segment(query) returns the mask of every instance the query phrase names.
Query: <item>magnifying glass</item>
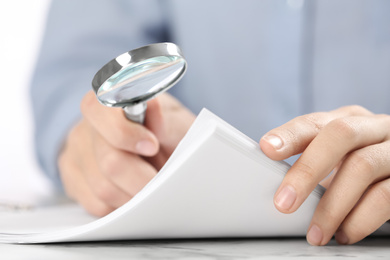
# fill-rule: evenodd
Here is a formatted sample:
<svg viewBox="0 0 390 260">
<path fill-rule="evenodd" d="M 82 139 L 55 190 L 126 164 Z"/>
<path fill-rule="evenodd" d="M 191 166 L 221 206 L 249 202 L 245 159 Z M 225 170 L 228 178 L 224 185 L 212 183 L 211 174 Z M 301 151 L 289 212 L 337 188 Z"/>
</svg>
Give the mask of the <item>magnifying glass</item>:
<svg viewBox="0 0 390 260">
<path fill-rule="evenodd" d="M 138 48 L 122 54 L 117 57 L 106 64 L 97 72 L 92 81 L 92 86 L 100 103 L 109 107 L 122 107 L 127 118 L 132 121 L 143 124 L 147 107 L 146 101 L 167 90 L 177 83 L 184 74 L 187 68 L 187 64 L 178 46 L 172 43 L 157 43 Z"/>
</svg>

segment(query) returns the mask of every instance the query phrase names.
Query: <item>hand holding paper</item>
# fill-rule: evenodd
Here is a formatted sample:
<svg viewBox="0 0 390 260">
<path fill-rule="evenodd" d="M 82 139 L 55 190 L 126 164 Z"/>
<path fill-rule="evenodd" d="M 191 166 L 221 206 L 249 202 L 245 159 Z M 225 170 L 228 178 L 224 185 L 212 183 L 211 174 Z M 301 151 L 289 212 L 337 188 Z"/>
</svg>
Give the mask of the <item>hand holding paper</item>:
<svg viewBox="0 0 390 260">
<path fill-rule="evenodd" d="M 271 159 L 282 160 L 296 154 L 303 153 L 299 159 L 288 172 L 275 196 L 275 205 L 281 212 L 290 213 L 296 211 L 319 183 L 333 171 L 332 175 L 322 183 L 328 188 L 314 214 L 307 236 L 309 243 L 316 245 L 326 245 L 336 231 L 336 240 L 342 244 L 352 244 L 362 239 L 376 230 L 390 218 L 390 181 L 389 177 L 390 169 L 390 115 L 376 115 L 360 106 L 349 106 L 325 113 L 314 113 L 296 118 L 278 128 L 274 129 L 264 136 L 260 143 L 263 150 Z"/>
<path fill-rule="evenodd" d="M 145 126 L 127 120 L 121 108 L 108 108 L 98 103 L 91 90 L 84 98 L 81 105 L 83 116 L 82 120 L 73 128 L 68 137 L 59 158 L 59 166 L 61 177 L 66 193 L 82 205 L 93 215 L 103 216 L 126 203 L 148 183 L 167 160 L 194 120 L 194 116 L 176 100 L 167 94 L 162 95 L 148 103 L 149 108 L 146 117 Z"/>
</svg>

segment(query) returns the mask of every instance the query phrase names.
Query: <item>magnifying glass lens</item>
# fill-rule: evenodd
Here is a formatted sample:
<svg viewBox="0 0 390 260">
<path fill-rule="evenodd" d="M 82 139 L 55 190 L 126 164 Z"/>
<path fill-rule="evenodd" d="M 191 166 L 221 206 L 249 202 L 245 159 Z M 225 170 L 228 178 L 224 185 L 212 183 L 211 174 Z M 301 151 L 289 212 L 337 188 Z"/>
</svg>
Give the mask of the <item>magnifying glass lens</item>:
<svg viewBox="0 0 390 260">
<path fill-rule="evenodd" d="M 183 57 L 174 55 L 168 55 L 166 56 L 160 56 L 151 58 L 134 63 L 124 67 L 113 75 L 102 84 L 96 94 L 98 99 L 104 104 L 115 107 L 119 107 L 131 103 L 135 103 L 152 98 L 155 95 L 163 91 L 171 86 L 180 79 L 185 70 L 186 62 Z"/>
<path fill-rule="evenodd" d="M 109 107 L 122 107 L 124 111 L 126 118 L 137 123 L 143 124 L 148 100 L 165 91 L 177 83 L 184 74 L 187 68 L 187 64 L 179 47 L 173 43 L 155 43 L 138 48 L 122 54 L 109 62 L 100 69 L 95 75 L 92 81 L 92 86 L 100 103 Z"/>
</svg>

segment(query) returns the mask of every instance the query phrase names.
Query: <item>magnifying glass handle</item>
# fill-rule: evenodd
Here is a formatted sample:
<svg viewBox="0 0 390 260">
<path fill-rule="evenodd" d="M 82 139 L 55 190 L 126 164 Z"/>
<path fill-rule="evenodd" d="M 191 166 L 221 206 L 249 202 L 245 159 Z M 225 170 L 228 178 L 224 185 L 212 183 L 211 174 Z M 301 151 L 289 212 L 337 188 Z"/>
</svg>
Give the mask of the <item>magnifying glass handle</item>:
<svg viewBox="0 0 390 260">
<path fill-rule="evenodd" d="M 146 102 L 140 102 L 140 103 L 133 105 L 126 106 L 123 108 L 127 119 L 137 123 L 142 124 L 144 123 L 145 115 L 146 110 L 147 106 Z"/>
</svg>

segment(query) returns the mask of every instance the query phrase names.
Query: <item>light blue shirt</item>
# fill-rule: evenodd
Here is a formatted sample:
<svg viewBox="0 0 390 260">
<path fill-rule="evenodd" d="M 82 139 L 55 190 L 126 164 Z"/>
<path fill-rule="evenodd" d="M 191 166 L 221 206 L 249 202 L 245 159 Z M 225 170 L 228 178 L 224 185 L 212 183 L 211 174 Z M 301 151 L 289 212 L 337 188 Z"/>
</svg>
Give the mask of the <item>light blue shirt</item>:
<svg viewBox="0 0 390 260">
<path fill-rule="evenodd" d="M 361 105 L 376 113 L 390 113 L 390 1 L 382 0 L 244 0 L 177 0 L 151 1 L 69 0 L 53 2 L 47 22 L 47 27 L 31 89 L 36 127 L 36 147 L 38 159 L 45 172 L 54 179 L 58 181 L 56 160 L 67 132 L 81 117 L 79 109 L 81 99 L 91 87 L 92 78 L 102 65 L 118 55 L 131 49 L 155 42 L 172 41 L 180 46 L 188 62 L 188 71 L 182 81 L 170 91 L 195 113 L 206 107 L 257 141 L 266 132 L 299 115 L 316 111 L 327 111 L 342 106 L 353 104 Z"/>
</svg>

